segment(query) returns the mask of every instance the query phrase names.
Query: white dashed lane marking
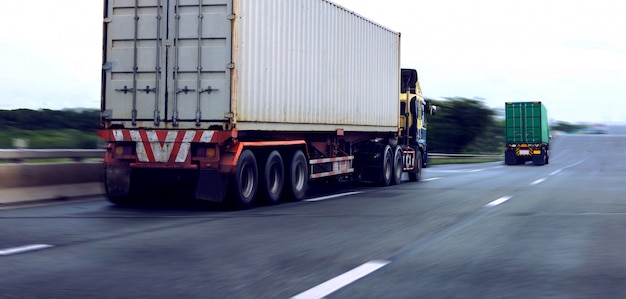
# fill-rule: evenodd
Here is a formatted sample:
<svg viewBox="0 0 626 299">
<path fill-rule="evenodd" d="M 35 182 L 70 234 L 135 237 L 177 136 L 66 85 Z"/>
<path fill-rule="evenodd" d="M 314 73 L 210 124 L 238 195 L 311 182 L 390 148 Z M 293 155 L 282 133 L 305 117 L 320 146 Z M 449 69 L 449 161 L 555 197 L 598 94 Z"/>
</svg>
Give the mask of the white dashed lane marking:
<svg viewBox="0 0 626 299">
<path fill-rule="evenodd" d="M 497 199 L 485 205 L 485 207 L 494 207 L 499 205 L 511 199 L 514 196 L 504 196 L 502 197 Z"/>
<path fill-rule="evenodd" d="M 320 299 L 352 283 L 357 280 L 366 276 L 390 263 L 390 261 L 380 260 L 374 260 L 368 262 L 345 273 L 327 281 L 306 291 L 294 296 L 290 299 Z"/>
<path fill-rule="evenodd" d="M 22 253 L 30 251 L 39 250 L 47 248 L 53 247 L 53 245 L 41 244 L 36 244 L 34 245 L 29 245 L 18 247 L 4 249 L 0 249 L 0 256 L 5 256 L 15 254 Z"/>
<path fill-rule="evenodd" d="M 539 184 L 545 181 L 546 179 L 547 178 L 542 178 L 537 180 L 536 180 L 530 183 L 529 185 L 532 186 Z"/>
</svg>

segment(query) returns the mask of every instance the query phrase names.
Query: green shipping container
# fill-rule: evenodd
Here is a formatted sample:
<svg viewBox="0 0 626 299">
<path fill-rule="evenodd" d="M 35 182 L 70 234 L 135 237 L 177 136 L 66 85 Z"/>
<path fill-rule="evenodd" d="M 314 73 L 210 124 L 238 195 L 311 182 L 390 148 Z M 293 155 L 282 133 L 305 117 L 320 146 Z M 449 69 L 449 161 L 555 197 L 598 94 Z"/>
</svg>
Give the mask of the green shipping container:
<svg viewBox="0 0 626 299">
<path fill-rule="evenodd" d="M 544 105 L 540 102 L 508 102 L 505 107 L 505 118 L 506 134 L 505 139 L 507 144 L 518 144 L 522 143 L 533 144 L 549 144 L 549 132 L 547 111 Z"/>
</svg>

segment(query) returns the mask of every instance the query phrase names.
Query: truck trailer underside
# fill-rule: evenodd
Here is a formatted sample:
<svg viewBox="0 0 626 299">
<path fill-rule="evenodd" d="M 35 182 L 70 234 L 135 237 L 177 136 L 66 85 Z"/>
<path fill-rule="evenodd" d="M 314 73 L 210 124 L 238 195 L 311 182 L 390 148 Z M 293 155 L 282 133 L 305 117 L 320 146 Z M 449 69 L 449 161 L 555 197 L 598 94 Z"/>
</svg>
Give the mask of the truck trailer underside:
<svg viewBox="0 0 626 299">
<path fill-rule="evenodd" d="M 275 204 L 281 201 L 300 200 L 304 198 L 309 179 L 339 178 L 379 184 L 385 186 L 401 183 L 403 172 L 408 172 L 410 181 L 418 181 L 421 173 L 423 153 L 418 149 L 403 145 L 398 145 L 395 138 L 362 139 L 371 134 L 342 132 L 343 136 L 336 136 L 336 132 L 329 134 L 312 133 L 308 135 L 300 133 L 303 138 L 278 141 L 255 141 L 259 134 L 237 133 L 246 136 L 234 139 L 231 132 L 208 131 L 128 130 L 102 130 L 101 137 L 109 142 L 105 162 L 105 180 L 107 193 L 113 202 L 120 204 L 132 203 L 137 200 L 158 196 L 182 196 L 215 202 L 229 202 L 237 208 L 249 208 L 256 204 Z"/>
</svg>

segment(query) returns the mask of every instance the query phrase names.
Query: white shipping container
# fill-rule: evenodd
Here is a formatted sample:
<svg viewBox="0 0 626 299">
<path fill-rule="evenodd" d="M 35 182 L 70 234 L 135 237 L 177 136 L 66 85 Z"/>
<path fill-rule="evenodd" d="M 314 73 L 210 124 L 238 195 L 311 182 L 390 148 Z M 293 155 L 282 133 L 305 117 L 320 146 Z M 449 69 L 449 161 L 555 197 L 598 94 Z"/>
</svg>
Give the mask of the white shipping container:
<svg viewBox="0 0 626 299">
<path fill-rule="evenodd" d="M 325 0 L 184 0 L 174 1 L 152 0 L 108 0 L 105 22 L 105 41 L 102 108 L 111 122 L 129 128 L 207 128 L 211 125 L 234 126 L 240 130 L 329 131 L 340 129 L 355 131 L 397 131 L 399 109 L 400 35 Z"/>
</svg>

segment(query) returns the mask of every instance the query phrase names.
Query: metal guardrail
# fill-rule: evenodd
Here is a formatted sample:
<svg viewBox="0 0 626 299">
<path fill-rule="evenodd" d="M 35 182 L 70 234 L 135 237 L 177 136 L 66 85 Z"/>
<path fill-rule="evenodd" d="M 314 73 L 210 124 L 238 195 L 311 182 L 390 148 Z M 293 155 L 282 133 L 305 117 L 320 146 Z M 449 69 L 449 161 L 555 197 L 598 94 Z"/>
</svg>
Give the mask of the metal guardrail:
<svg viewBox="0 0 626 299">
<path fill-rule="evenodd" d="M 102 149 L 0 149 L 0 161 L 5 160 L 17 163 L 32 159 L 66 158 L 76 161 L 81 161 L 85 159 L 102 158 L 106 150 Z M 498 159 L 504 157 L 501 155 L 490 155 L 468 154 L 456 154 L 434 153 L 429 153 L 428 156 L 433 159 L 442 158 L 481 158 Z"/>
<path fill-rule="evenodd" d="M 0 187 L 0 191 L 5 193 L 0 198 L 0 206 L 8 200 L 14 201 L 29 200 L 38 200 L 48 198 L 60 198 L 70 196 L 103 194 L 103 161 L 105 149 L 0 149 Z M 445 158 L 470 158 L 489 158 L 502 159 L 500 155 L 476 155 L 429 153 L 430 158 L 434 159 Z M 73 161 L 62 161 L 69 159 Z"/>
<path fill-rule="evenodd" d="M 78 162 L 86 159 L 103 158 L 105 151 L 104 149 L 0 149 L 0 161 L 8 161 L 16 163 L 20 163 L 32 159 L 45 159 L 68 158 Z"/>
</svg>

